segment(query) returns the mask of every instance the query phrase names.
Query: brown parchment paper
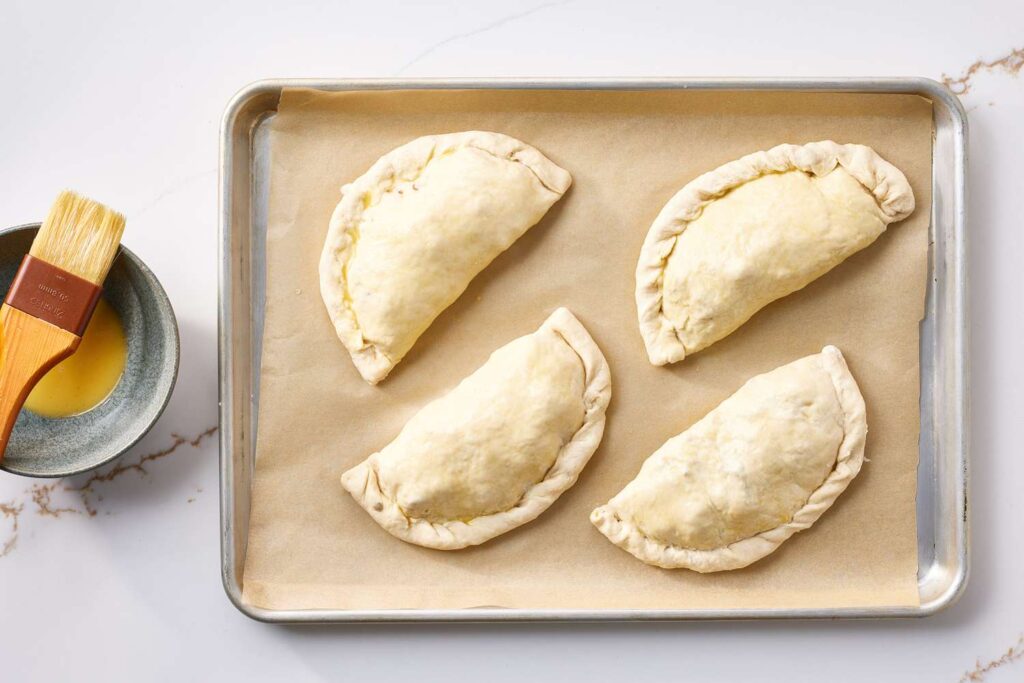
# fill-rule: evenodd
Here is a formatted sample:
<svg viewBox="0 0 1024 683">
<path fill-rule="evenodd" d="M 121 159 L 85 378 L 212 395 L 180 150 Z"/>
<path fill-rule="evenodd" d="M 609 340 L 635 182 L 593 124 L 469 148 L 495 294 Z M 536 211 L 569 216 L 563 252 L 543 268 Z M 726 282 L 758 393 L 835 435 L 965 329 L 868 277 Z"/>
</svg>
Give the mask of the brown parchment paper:
<svg viewBox="0 0 1024 683">
<path fill-rule="evenodd" d="M 923 309 L 930 199 L 931 105 L 917 96 L 797 93 L 444 91 L 335 93 L 291 90 L 284 92 L 271 134 L 272 163 L 267 254 L 266 310 L 256 465 L 243 600 L 270 609 L 335 608 L 735 608 L 918 605 L 915 500 L 919 424 L 918 335 Z M 662 205 L 690 179 L 736 157 L 783 142 L 800 143 L 822 139 L 868 144 L 907 174 L 917 198 L 917 211 L 867 248 L 800 292 L 772 304 L 726 339 L 674 366 L 650 366 L 637 328 L 633 272 L 644 236 Z M 604 440 L 577 483 L 537 520 L 477 548 L 445 553 L 409 545 L 388 535 L 341 489 L 340 474 L 389 442 L 416 411 L 480 366 L 494 349 L 533 330 L 558 306 L 567 306 L 590 331 L 611 364 L 613 393 Z M 684 430 L 752 376 L 819 350 L 826 343 L 841 347 L 866 398 L 869 426 L 866 463 L 860 476 L 811 530 L 796 535 L 771 556 L 743 570 L 708 575 L 649 567 L 611 544 L 588 522 L 588 514 L 634 477 L 642 461 L 668 438 Z M 361 380 L 329 323 L 318 289 L 317 260 L 340 186 L 363 173 L 379 156 L 416 136 L 469 129 L 501 131 L 531 143 L 573 174 L 574 186 L 546 217 L 475 279 L 460 299 L 439 317 L 387 379 L 376 388 Z"/>
</svg>

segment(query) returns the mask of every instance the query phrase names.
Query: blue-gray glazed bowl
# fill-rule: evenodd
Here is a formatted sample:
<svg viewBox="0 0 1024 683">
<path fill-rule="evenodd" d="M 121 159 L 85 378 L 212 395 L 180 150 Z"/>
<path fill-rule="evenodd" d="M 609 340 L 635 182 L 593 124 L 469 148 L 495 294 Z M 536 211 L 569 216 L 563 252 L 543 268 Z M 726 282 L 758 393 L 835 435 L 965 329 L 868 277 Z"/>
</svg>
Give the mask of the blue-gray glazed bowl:
<svg viewBox="0 0 1024 683">
<path fill-rule="evenodd" d="M 103 297 L 120 316 L 127 344 L 127 358 L 124 372 L 112 393 L 96 407 L 82 414 L 61 418 L 47 418 L 23 409 L 18 417 L 0 468 L 15 474 L 34 477 L 63 477 L 83 472 L 103 465 L 123 454 L 143 437 L 158 419 L 170 399 L 177 376 L 180 351 L 177 323 L 170 301 L 156 277 L 136 255 L 122 246 L 103 285 Z M 24 255 L 28 252 L 40 224 L 36 223 L 0 230 L 0 291 L 6 293 Z"/>
</svg>

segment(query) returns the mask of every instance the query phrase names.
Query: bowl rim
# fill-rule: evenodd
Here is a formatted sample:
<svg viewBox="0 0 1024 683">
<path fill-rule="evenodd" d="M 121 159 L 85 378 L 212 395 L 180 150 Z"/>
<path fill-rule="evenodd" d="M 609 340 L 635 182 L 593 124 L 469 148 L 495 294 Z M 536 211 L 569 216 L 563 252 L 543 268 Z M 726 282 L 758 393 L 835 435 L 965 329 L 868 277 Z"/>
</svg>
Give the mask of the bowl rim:
<svg viewBox="0 0 1024 683">
<path fill-rule="evenodd" d="M 172 370 L 171 378 L 160 404 L 153 416 L 123 447 L 94 464 L 58 472 L 37 473 L 9 467 L 5 459 L 0 458 L 0 470 L 16 475 L 34 478 L 49 479 L 63 478 L 80 474 L 102 467 L 131 450 L 153 427 L 163 414 L 169 403 L 176 386 L 180 365 L 180 333 L 176 313 L 162 284 L 153 272 L 138 255 L 121 243 L 119 250 L 142 274 L 153 285 L 152 289 L 155 295 L 166 307 L 170 319 L 173 342 L 170 363 Z M 34 222 L 8 227 L 0 228 L 0 238 L 12 232 L 41 228 L 42 222 Z M 164 368 L 169 364 L 165 361 Z"/>
</svg>

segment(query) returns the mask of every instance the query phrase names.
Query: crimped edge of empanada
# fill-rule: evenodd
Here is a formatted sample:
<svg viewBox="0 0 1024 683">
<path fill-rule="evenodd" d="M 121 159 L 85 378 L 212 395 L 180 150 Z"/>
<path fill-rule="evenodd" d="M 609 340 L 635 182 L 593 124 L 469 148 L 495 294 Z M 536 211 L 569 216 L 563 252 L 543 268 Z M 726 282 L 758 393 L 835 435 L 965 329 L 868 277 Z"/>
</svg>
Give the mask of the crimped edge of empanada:
<svg viewBox="0 0 1024 683">
<path fill-rule="evenodd" d="M 651 364 L 663 365 L 683 360 L 686 356 L 686 349 L 673 324 L 664 314 L 662 289 L 665 266 L 679 235 L 684 232 L 688 223 L 699 217 L 704 207 L 734 188 L 770 173 L 780 173 L 797 170 L 822 176 L 841 166 L 874 196 L 888 224 L 902 220 L 911 214 L 916 206 L 913 192 L 903 172 L 880 156 L 871 147 L 855 144 L 840 144 L 828 140 L 801 145 L 782 144 L 765 151 L 758 151 L 727 163 L 690 181 L 668 201 L 652 224 L 645 239 L 637 265 L 635 294 L 640 330 Z"/>
<path fill-rule="evenodd" d="M 839 348 L 826 345 L 820 354 L 821 362 L 831 378 L 844 415 L 844 437 L 839 447 L 835 467 L 789 522 L 717 549 L 699 550 L 664 544 L 647 536 L 631 522 L 619 518 L 610 505 L 600 506 L 591 513 L 590 520 L 611 542 L 648 564 L 668 569 L 685 568 L 704 573 L 743 568 L 773 552 L 792 535 L 813 525 L 847 487 L 862 468 L 867 430 L 865 402 Z"/>
<path fill-rule="evenodd" d="M 543 324 L 537 332 L 550 329 L 559 335 L 581 359 L 584 371 L 583 399 L 585 410 L 583 422 L 570 440 L 563 445 L 543 479 L 529 488 L 517 504 L 510 509 L 465 521 L 438 523 L 423 519 L 407 517 L 398 504 L 384 493 L 377 478 L 376 453 L 342 475 L 341 484 L 379 525 L 393 535 L 409 543 L 440 550 L 453 550 L 480 544 L 533 520 L 551 505 L 561 494 L 572 486 L 600 443 L 604 430 L 606 409 L 611 397 L 610 371 L 604 355 L 582 324 L 566 308 L 558 308 Z"/>
<path fill-rule="evenodd" d="M 365 174 L 341 188 L 341 199 L 332 213 L 319 264 L 319 274 L 321 295 L 336 333 L 349 352 L 360 375 L 369 383 L 375 384 L 384 379 L 401 358 L 392 359 L 373 341 L 365 339 L 348 296 L 346 276 L 348 262 L 358 239 L 358 226 L 365 210 L 379 201 L 381 195 L 389 191 L 399 182 L 414 182 L 433 159 L 459 148 L 473 147 L 510 161 L 521 163 L 531 170 L 544 187 L 560 196 L 564 194 L 572 183 L 570 174 L 543 155 L 539 150 L 517 139 L 498 133 L 482 131 L 465 131 L 417 138 L 392 150 L 377 160 Z"/>
</svg>

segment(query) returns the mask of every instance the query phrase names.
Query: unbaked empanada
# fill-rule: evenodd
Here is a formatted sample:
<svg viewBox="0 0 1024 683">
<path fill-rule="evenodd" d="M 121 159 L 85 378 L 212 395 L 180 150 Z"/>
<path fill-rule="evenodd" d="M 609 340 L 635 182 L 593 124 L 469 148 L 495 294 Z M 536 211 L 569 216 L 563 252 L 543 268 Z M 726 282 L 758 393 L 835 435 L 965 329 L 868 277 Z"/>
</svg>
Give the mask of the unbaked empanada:
<svg viewBox="0 0 1024 683">
<path fill-rule="evenodd" d="M 530 145 L 498 133 L 475 131 L 420 137 L 384 155 L 366 173 L 341 189 L 342 198 L 332 215 L 319 266 L 321 293 L 334 328 L 364 379 L 375 384 L 385 377 L 441 312 L 456 300 L 476 275 L 540 219 L 571 185 L 571 176 Z"/>
<path fill-rule="evenodd" d="M 691 181 L 666 204 L 650 228 L 639 258 L 636 274 L 636 297 L 640 328 L 651 362 L 657 366 L 675 362 L 726 337 L 767 304 L 802 288 L 875 240 L 890 223 L 905 219 L 914 209 L 914 195 L 903 173 L 866 146 L 823 141 L 800 146 L 785 144 L 732 161 Z"/>
<path fill-rule="evenodd" d="M 594 510 L 590 520 L 611 541 L 644 562 L 666 568 L 688 568 L 702 573 L 740 568 L 766 556 L 796 532 L 809 528 L 832 504 L 862 468 L 867 427 L 864 401 L 840 351 L 829 345 L 820 352 L 755 377 L 690 428 L 666 442 L 644 462 L 637 477 L 606 504 Z"/>
<path fill-rule="evenodd" d="M 600 350 L 577 319 L 566 309 L 557 309 L 536 332 L 513 341 L 494 352 L 486 363 L 444 396 L 425 406 L 408 422 L 393 442 L 341 476 L 342 485 L 380 526 L 403 541 L 436 549 L 449 550 L 479 544 L 535 519 L 574 483 L 600 442 L 611 392 L 609 368 Z"/>
</svg>

